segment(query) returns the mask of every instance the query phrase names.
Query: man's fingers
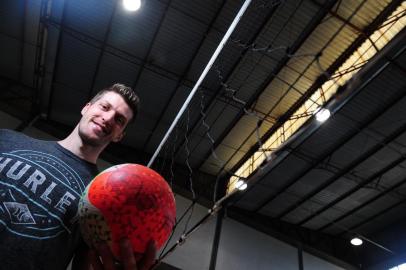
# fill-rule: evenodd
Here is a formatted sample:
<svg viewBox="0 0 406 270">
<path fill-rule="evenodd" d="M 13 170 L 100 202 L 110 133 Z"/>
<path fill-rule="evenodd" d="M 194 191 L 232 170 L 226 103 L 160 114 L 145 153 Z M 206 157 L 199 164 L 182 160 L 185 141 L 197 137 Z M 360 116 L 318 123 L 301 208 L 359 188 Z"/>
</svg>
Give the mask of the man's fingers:
<svg viewBox="0 0 406 270">
<path fill-rule="evenodd" d="M 138 268 L 140 270 L 149 270 L 153 265 L 155 261 L 156 253 L 156 249 L 155 244 L 153 240 L 150 240 L 146 249 L 145 253 L 139 263 Z"/>
<path fill-rule="evenodd" d="M 136 260 L 134 255 L 133 252 L 130 240 L 126 239 L 122 239 L 120 242 L 120 244 L 121 260 L 125 270 L 138 270 Z"/>
<path fill-rule="evenodd" d="M 107 270 L 114 270 L 115 268 L 114 261 L 114 257 L 108 245 L 104 243 L 96 246 L 96 249 L 99 255 L 101 256 L 103 267 L 102 269 Z"/>
<path fill-rule="evenodd" d="M 103 270 L 103 266 L 100 261 L 99 257 L 94 250 L 90 250 L 89 252 L 90 262 L 92 266 L 93 270 Z"/>
</svg>

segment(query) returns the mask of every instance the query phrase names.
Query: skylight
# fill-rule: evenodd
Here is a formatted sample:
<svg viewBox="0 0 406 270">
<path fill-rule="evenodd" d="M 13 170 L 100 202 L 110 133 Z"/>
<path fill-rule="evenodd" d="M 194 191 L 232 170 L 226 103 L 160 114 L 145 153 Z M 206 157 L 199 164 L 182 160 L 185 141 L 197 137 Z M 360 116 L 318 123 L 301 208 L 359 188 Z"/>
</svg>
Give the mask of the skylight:
<svg viewBox="0 0 406 270">
<path fill-rule="evenodd" d="M 339 86 L 344 84 L 355 74 L 380 50 L 402 30 L 406 24 L 406 1 L 404 1 L 386 20 L 373 34 L 368 37 L 365 41 L 344 63 L 318 90 L 314 92 L 309 99 L 305 101 L 299 109 L 294 113 L 292 117 L 288 120 L 267 139 L 262 145 L 262 147 L 249 158 L 245 162 L 234 174 L 229 180 L 227 194 L 237 188 L 236 184 L 240 178 L 248 178 L 262 163 L 265 159 L 269 158 L 273 150 L 276 149 L 298 130 L 312 115 L 323 107 L 336 92 Z"/>
</svg>

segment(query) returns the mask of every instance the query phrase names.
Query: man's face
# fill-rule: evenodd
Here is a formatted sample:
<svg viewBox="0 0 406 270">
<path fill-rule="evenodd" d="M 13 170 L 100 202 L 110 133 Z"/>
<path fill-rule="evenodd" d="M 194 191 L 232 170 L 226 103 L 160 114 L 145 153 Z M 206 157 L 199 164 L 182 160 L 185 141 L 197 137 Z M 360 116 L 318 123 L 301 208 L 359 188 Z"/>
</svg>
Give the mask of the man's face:
<svg viewBox="0 0 406 270">
<path fill-rule="evenodd" d="M 79 123 L 79 135 L 85 144 L 93 146 L 104 146 L 113 141 L 114 142 L 120 141 L 124 135 L 124 129 L 133 116 L 133 112 L 122 97 L 118 94 L 114 92 L 107 92 L 98 99 L 98 100 L 92 103 L 88 103 L 82 110 L 82 117 Z"/>
</svg>

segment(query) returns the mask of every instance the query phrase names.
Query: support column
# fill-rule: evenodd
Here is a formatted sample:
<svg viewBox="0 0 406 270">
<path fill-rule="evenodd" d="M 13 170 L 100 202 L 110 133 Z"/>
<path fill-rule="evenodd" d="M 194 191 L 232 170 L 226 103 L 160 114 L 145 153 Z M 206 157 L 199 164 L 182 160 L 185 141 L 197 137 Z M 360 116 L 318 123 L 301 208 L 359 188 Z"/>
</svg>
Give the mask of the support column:
<svg viewBox="0 0 406 270">
<path fill-rule="evenodd" d="M 214 236 L 211 254 L 209 270 L 215 270 L 216 268 L 216 264 L 218 251 L 220 240 L 221 233 L 223 220 L 224 216 L 225 210 L 223 207 L 218 213 L 216 220 L 215 234 Z"/>
<path fill-rule="evenodd" d="M 303 249 L 301 245 L 297 247 L 298 253 L 298 269 L 300 270 L 304 270 L 303 261 Z"/>
</svg>

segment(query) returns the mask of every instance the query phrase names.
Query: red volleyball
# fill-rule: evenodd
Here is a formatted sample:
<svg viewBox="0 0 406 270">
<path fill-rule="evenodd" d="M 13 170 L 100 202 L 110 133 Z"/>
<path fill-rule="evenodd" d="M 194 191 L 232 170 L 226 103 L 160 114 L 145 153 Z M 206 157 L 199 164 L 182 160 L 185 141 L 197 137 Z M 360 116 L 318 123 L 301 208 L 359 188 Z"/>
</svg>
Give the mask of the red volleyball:
<svg viewBox="0 0 406 270">
<path fill-rule="evenodd" d="M 119 259 L 120 250 L 119 243 L 122 238 L 129 238 L 137 259 L 143 254 L 149 241 L 154 240 L 157 250 L 163 245 L 171 233 L 176 220 L 176 210 L 174 197 L 171 189 L 162 176 L 150 168 L 136 164 L 122 164 L 110 168 L 102 172 L 93 179 L 86 189 L 79 203 L 79 223 L 84 240 L 92 248 L 96 242 L 104 241 L 108 243 L 115 257 Z"/>
</svg>

